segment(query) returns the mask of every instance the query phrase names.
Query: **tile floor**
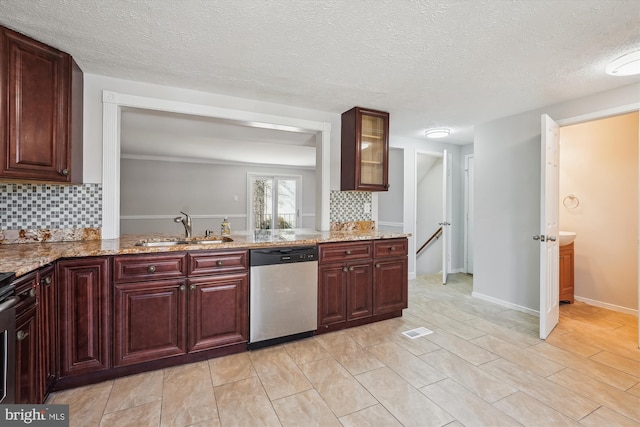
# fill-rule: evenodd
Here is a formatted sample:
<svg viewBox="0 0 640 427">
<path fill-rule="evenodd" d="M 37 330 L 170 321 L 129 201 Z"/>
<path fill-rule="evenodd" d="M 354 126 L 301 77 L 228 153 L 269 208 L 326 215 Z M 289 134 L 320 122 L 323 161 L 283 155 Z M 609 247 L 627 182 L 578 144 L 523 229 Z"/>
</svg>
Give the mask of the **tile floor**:
<svg viewBox="0 0 640 427">
<path fill-rule="evenodd" d="M 224 426 L 496 426 L 501 425 L 549 426 L 572 425 L 597 426 L 640 426 L 640 351 L 637 347 L 637 317 L 579 303 L 561 306 L 561 321 L 547 341 L 538 340 L 538 318 L 470 297 L 471 277 L 458 273 L 443 287 L 437 277 L 421 277 L 409 283 L 410 307 L 399 318 L 264 349 L 138 375 L 56 393 L 48 402 L 70 404 L 71 426 Z M 424 325 L 434 333 L 414 340 L 404 337 L 400 332 Z"/>
</svg>

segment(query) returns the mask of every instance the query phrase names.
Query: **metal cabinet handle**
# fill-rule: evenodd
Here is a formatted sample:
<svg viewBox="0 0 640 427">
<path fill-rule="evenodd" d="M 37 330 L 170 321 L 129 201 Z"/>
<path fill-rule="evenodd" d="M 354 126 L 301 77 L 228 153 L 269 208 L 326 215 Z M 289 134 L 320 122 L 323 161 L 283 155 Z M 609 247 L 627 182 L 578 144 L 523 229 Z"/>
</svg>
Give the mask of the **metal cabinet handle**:
<svg viewBox="0 0 640 427">
<path fill-rule="evenodd" d="M 349 266 L 349 271 L 353 271 L 354 269 L 354 268 L 352 265 L 350 268 Z"/>
<path fill-rule="evenodd" d="M 191 284 L 189 288 L 192 292 L 194 290 L 196 289 L 196 285 L 195 284 Z"/>
<path fill-rule="evenodd" d="M 31 288 L 28 293 L 29 297 L 35 297 L 36 295 L 36 290 L 33 288 Z"/>
<path fill-rule="evenodd" d="M 223 261 L 219 260 L 216 262 L 217 267 L 218 266 L 222 266 L 223 265 Z"/>
<path fill-rule="evenodd" d="M 44 285 L 50 285 L 52 282 L 51 276 L 47 276 L 41 280 L 41 284 Z"/>
<path fill-rule="evenodd" d="M 391 251 L 395 251 L 396 250 L 395 246 L 393 246 L 388 249 Z"/>
<path fill-rule="evenodd" d="M 186 286 L 184 285 L 180 285 L 179 288 L 180 291 L 184 291 L 186 290 Z"/>
<path fill-rule="evenodd" d="M 349 255 L 353 252 L 350 250 L 346 250 L 345 253 L 347 255 Z"/>
<path fill-rule="evenodd" d="M 376 263 L 375 267 L 378 268 L 382 267 L 381 266 L 381 264 L 380 263 Z"/>
<path fill-rule="evenodd" d="M 64 170 L 60 171 L 60 174 L 64 176 L 68 176 L 69 174 L 69 170 L 67 169 L 62 169 Z"/>
<path fill-rule="evenodd" d="M 348 270 L 347 266 L 346 268 L 345 266 L 343 269 L 343 272 L 347 272 Z"/>
<path fill-rule="evenodd" d="M 148 273 L 154 273 L 156 270 L 156 266 L 154 265 L 149 265 L 147 269 Z"/>
<path fill-rule="evenodd" d="M 16 335 L 18 341 L 21 341 L 25 339 L 29 334 L 28 332 L 25 332 L 21 330 L 19 330 Z"/>
</svg>

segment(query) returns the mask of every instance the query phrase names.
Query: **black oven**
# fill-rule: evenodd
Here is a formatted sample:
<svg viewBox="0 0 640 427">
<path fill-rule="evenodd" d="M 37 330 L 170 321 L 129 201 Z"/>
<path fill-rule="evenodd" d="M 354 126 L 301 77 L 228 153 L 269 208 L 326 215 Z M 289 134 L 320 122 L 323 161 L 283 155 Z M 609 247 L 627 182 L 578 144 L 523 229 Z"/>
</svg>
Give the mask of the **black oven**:
<svg viewBox="0 0 640 427">
<path fill-rule="evenodd" d="M 16 276 L 12 273 L 0 273 L 0 404 L 11 404 L 15 403 L 15 347 L 16 305 L 19 301 L 19 298 L 14 296 L 14 287 L 12 283 Z"/>
</svg>

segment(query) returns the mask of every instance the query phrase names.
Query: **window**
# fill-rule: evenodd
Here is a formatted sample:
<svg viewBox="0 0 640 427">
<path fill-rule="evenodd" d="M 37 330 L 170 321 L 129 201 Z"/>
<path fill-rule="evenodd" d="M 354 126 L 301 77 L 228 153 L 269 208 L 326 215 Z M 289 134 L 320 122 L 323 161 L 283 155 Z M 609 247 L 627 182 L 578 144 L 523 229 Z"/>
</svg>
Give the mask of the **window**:
<svg viewBox="0 0 640 427">
<path fill-rule="evenodd" d="M 250 229 L 291 229 L 300 227 L 301 184 L 302 176 L 276 176 L 254 175 L 249 174 L 249 207 Z"/>
</svg>

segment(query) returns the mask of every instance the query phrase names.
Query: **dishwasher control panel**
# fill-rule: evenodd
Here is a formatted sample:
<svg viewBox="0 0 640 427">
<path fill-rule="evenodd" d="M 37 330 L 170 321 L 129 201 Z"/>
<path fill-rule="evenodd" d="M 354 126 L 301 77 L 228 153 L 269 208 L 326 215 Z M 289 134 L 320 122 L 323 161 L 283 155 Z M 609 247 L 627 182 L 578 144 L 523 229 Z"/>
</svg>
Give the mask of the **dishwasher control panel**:
<svg viewBox="0 0 640 427">
<path fill-rule="evenodd" d="M 254 266 L 280 264 L 303 262 L 317 261 L 318 257 L 318 251 L 317 246 L 304 246 L 302 247 L 273 247 L 262 249 L 254 249 L 250 251 L 250 265 Z"/>
</svg>

